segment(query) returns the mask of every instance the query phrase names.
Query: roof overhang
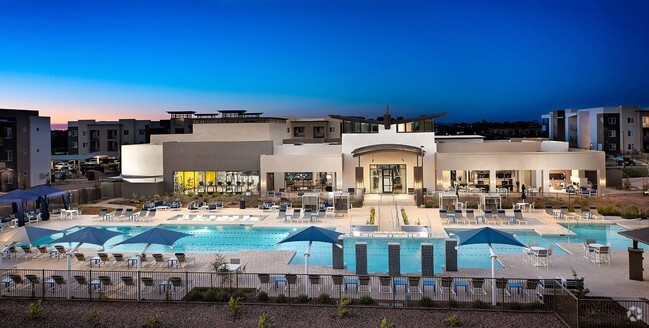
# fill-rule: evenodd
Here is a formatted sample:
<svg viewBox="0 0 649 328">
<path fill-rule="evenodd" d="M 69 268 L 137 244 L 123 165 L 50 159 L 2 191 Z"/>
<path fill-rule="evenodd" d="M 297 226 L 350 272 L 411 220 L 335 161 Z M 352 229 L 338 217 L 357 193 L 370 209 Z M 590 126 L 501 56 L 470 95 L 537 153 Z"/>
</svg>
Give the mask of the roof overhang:
<svg viewBox="0 0 649 328">
<path fill-rule="evenodd" d="M 425 154 L 425 151 L 421 148 L 413 146 L 398 144 L 378 144 L 368 146 L 360 147 L 352 151 L 351 153 L 353 157 L 357 157 L 370 154 L 384 152 L 396 152 L 407 153 L 415 155 L 422 156 Z"/>
<path fill-rule="evenodd" d="M 646 244 L 649 244 L 649 228 L 642 228 L 638 229 L 617 232 L 621 235 L 634 240 L 635 241 Z"/>
</svg>

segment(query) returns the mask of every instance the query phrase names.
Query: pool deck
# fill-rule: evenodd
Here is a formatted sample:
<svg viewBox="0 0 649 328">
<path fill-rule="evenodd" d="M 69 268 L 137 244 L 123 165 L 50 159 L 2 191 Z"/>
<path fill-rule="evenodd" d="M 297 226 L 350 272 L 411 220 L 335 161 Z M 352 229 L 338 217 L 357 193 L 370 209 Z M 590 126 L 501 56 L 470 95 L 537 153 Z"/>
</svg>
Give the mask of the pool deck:
<svg viewBox="0 0 649 328">
<path fill-rule="evenodd" d="M 618 297 L 642 297 L 649 298 L 649 270 L 645 270 L 644 282 L 628 280 L 628 258 L 626 250 L 614 250 L 611 255 L 612 261 L 611 266 L 594 264 L 583 260 L 581 244 L 561 244 L 559 246 L 572 254 L 553 255 L 551 265 L 548 269 L 532 267 L 524 262 L 522 253 L 498 255 L 498 259 L 505 268 L 497 269 L 496 276 L 519 278 L 552 278 L 556 276 L 571 277 L 573 267 L 580 276 L 584 276 L 591 295 Z M 155 226 L 160 224 L 197 225 L 203 226 L 232 224 L 237 225 L 245 224 L 260 227 L 304 227 L 315 224 L 283 222 L 275 219 L 278 211 L 263 211 L 256 209 L 241 209 L 227 208 L 211 213 L 205 211 L 191 212 L 185 209 L 174 211 L 169 210 L 159 211 L 151 222 L 121 222 L 92 220 L 97 216 L 83 215 L 71 220 L 60 220 L 56 217 L 47 222 L 38 222 L 35 226 L 61 230 L 79 225 L 108 226 L 122 225 L 129 226 Z M 287 273 L 304 273 L 304 267 L 299 265 L 287 265 L 293 256 L 302 256 L 292 251 L 275 250 L 271 251 L 247 250 L 227 255 L 233 258 L 241 258 L 241 263 L 247 265 L 246 272 Z M 422 224 L 431 227 L 431 238 L 448 238 L 445 228 L 466 229 L 494 225 L 458 224 L 446 224 L 441 221 L 437 209 L 418 208 L 414 206 L 401 206 L 406 210 L 412 225 L 418 218 Z M 558 224 L 566 221 L 558 221 L 546 215 L 540 210 L 523 213 L 529 221 L 528 225 L 511 224 L 495 225 L 499 229 L 508 230 L 530 229 L 544 235 L 553 234 L 572 234 L 569 230 Z M 351 209 L 349 213 L 340 217 L 328 219 L 314 225 L 336 228 L 340 232 L 349 234 L 352 225 L 364 225 L 369 216 L 369 206 Z M 2 269 L 54 269 L 61 270 L 66 268 L 66 259 L 35 258 L 31 259 L 20 256 L 16 259 L 2 261 Z M 171 217 L 184 214 L 223 215 L 237 216 L 250 215 L 267 217 L 260 221 L 169 221 Z M 196 271 L 210 271 L 210 263 L 213 259 L 213 254 L 187 254 L 196 260 L 181 270 Z M 446 272 L 442 275 L 470 277 L 490 277 L 490 269 L 468 269 L 462 268 L 457 272 Z M 353 274 L 342 270 L 336 270 L 326 266 L 310 266 L 310 272 L 326 274 L 332 273 Z M 382 219 L 380 225 L 380 231 L 398 231 L 396 221 Z M 589 220 L 580 222 L 609 224 L 619 222 L 619 218 L 606 216 L 605 220 Z M 621 225 L 627 228 L 641 228 L 641 222 L 625 220 Z M 89 255 L 97 253 L 97 247 L 83 247 L 79 250 Z M 142 270 L 161 271 L 168 270 L 166 266 L 153 267 L 145 266 Z M 73 258 L 73 269 L 87 268 L 87 264 L 79 263 Z M 110 265 L 106 270 L 136 270 L 123 265 L 118 268 Z M 644 267 L 649 269 L 649 256 L 645 255 Z M 13 228 L 7 228 L 2 234 L 11 232 Z M 135 253 L 124 253 L 126 259 Z M 164 257 L 174 257 L 171 253 Z"/>
</svg>

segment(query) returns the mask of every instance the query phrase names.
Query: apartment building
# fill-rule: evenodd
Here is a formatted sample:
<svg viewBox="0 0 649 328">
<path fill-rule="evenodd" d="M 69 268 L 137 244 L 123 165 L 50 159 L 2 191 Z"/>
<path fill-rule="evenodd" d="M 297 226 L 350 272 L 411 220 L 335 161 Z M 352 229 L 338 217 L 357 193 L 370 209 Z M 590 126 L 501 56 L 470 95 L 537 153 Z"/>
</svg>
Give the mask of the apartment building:
<svg viewBox="0 0 649 328">
<path fill-rule="evenodd" d="M 30 188 L 47 183 L 50 178 L 51 145 L 50 140 L 50 117 L 39 116 L 39 112 L 35 110 L 5 109 L 0 109 L 0 191 L 5 192 L 20 188 L 21 189 Z"/>
<path fill-rule="evenodd" d="M 545 128 L 549 131 L 549 139 L 568 142 L 571 148 L 600 150 L 610 154 L 615 154 L 637 152 L 649 153 L 649 108 L 637 106 L 619 106 L 617 107 L 602 107 L 583 109 L 565 109 L 552 111 L 542 116 Z"/>
<path fill-rule="evenodd" d="M 147 120 L 121 119 L 118 121 L 100 121 L 90 120 L 68 121 L 68 155 L 97 155 L 118 156 L 122 145 L 149 143 L 150 139 L 150 131 L 151 121 Z"/>
</svg>

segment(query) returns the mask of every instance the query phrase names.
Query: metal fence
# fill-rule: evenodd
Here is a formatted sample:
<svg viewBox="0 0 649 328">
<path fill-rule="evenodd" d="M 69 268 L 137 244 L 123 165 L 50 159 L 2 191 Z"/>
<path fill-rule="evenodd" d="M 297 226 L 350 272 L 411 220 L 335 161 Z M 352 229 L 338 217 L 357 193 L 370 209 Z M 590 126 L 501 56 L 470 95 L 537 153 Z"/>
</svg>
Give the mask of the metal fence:
<svg viewBox="0 0 649 328">
<path fill-rule="evenodd" d="M 648 300 L 578 299 L 556 279 L 543 279 L 447 277 L 335 275 L 278 274 L 193 272 L 178 270 L 157 271 L 59 270 L 37 270 L 9 269 L 1 271 L 2 297 L 11 298 L 103 300 L 192 301 L 228 301 L 230 296 L 244 296 L 248 302 L 274 302 L 283 299 L 290 302 L 296 299 L 309 300 L 351 298 L 356 304 L 401 307 L 466 308 L 498 310 L 554 311 L 569 327 L 647 327 Z"/>
</svg>

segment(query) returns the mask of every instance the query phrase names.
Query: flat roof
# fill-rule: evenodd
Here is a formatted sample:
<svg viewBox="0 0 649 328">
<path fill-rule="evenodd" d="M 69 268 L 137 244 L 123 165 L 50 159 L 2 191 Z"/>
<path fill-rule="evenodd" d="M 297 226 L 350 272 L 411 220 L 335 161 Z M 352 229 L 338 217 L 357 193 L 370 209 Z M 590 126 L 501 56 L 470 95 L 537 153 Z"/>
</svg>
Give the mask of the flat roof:
<svg viewBox="0 0 649 328">
<path fill-rule="evenodd" d="M 197 112 L 193 111 L 167 111 L 168 114 L 194 114 Z"/>
<path fill-rule="evenodd" d="M 626 237 L 645 244 L 649 244 L 649 227 L 647 228 L 643 228 L 625 231 L 618 232 L 618 235 L 619 234 Z"/>
</svg>

